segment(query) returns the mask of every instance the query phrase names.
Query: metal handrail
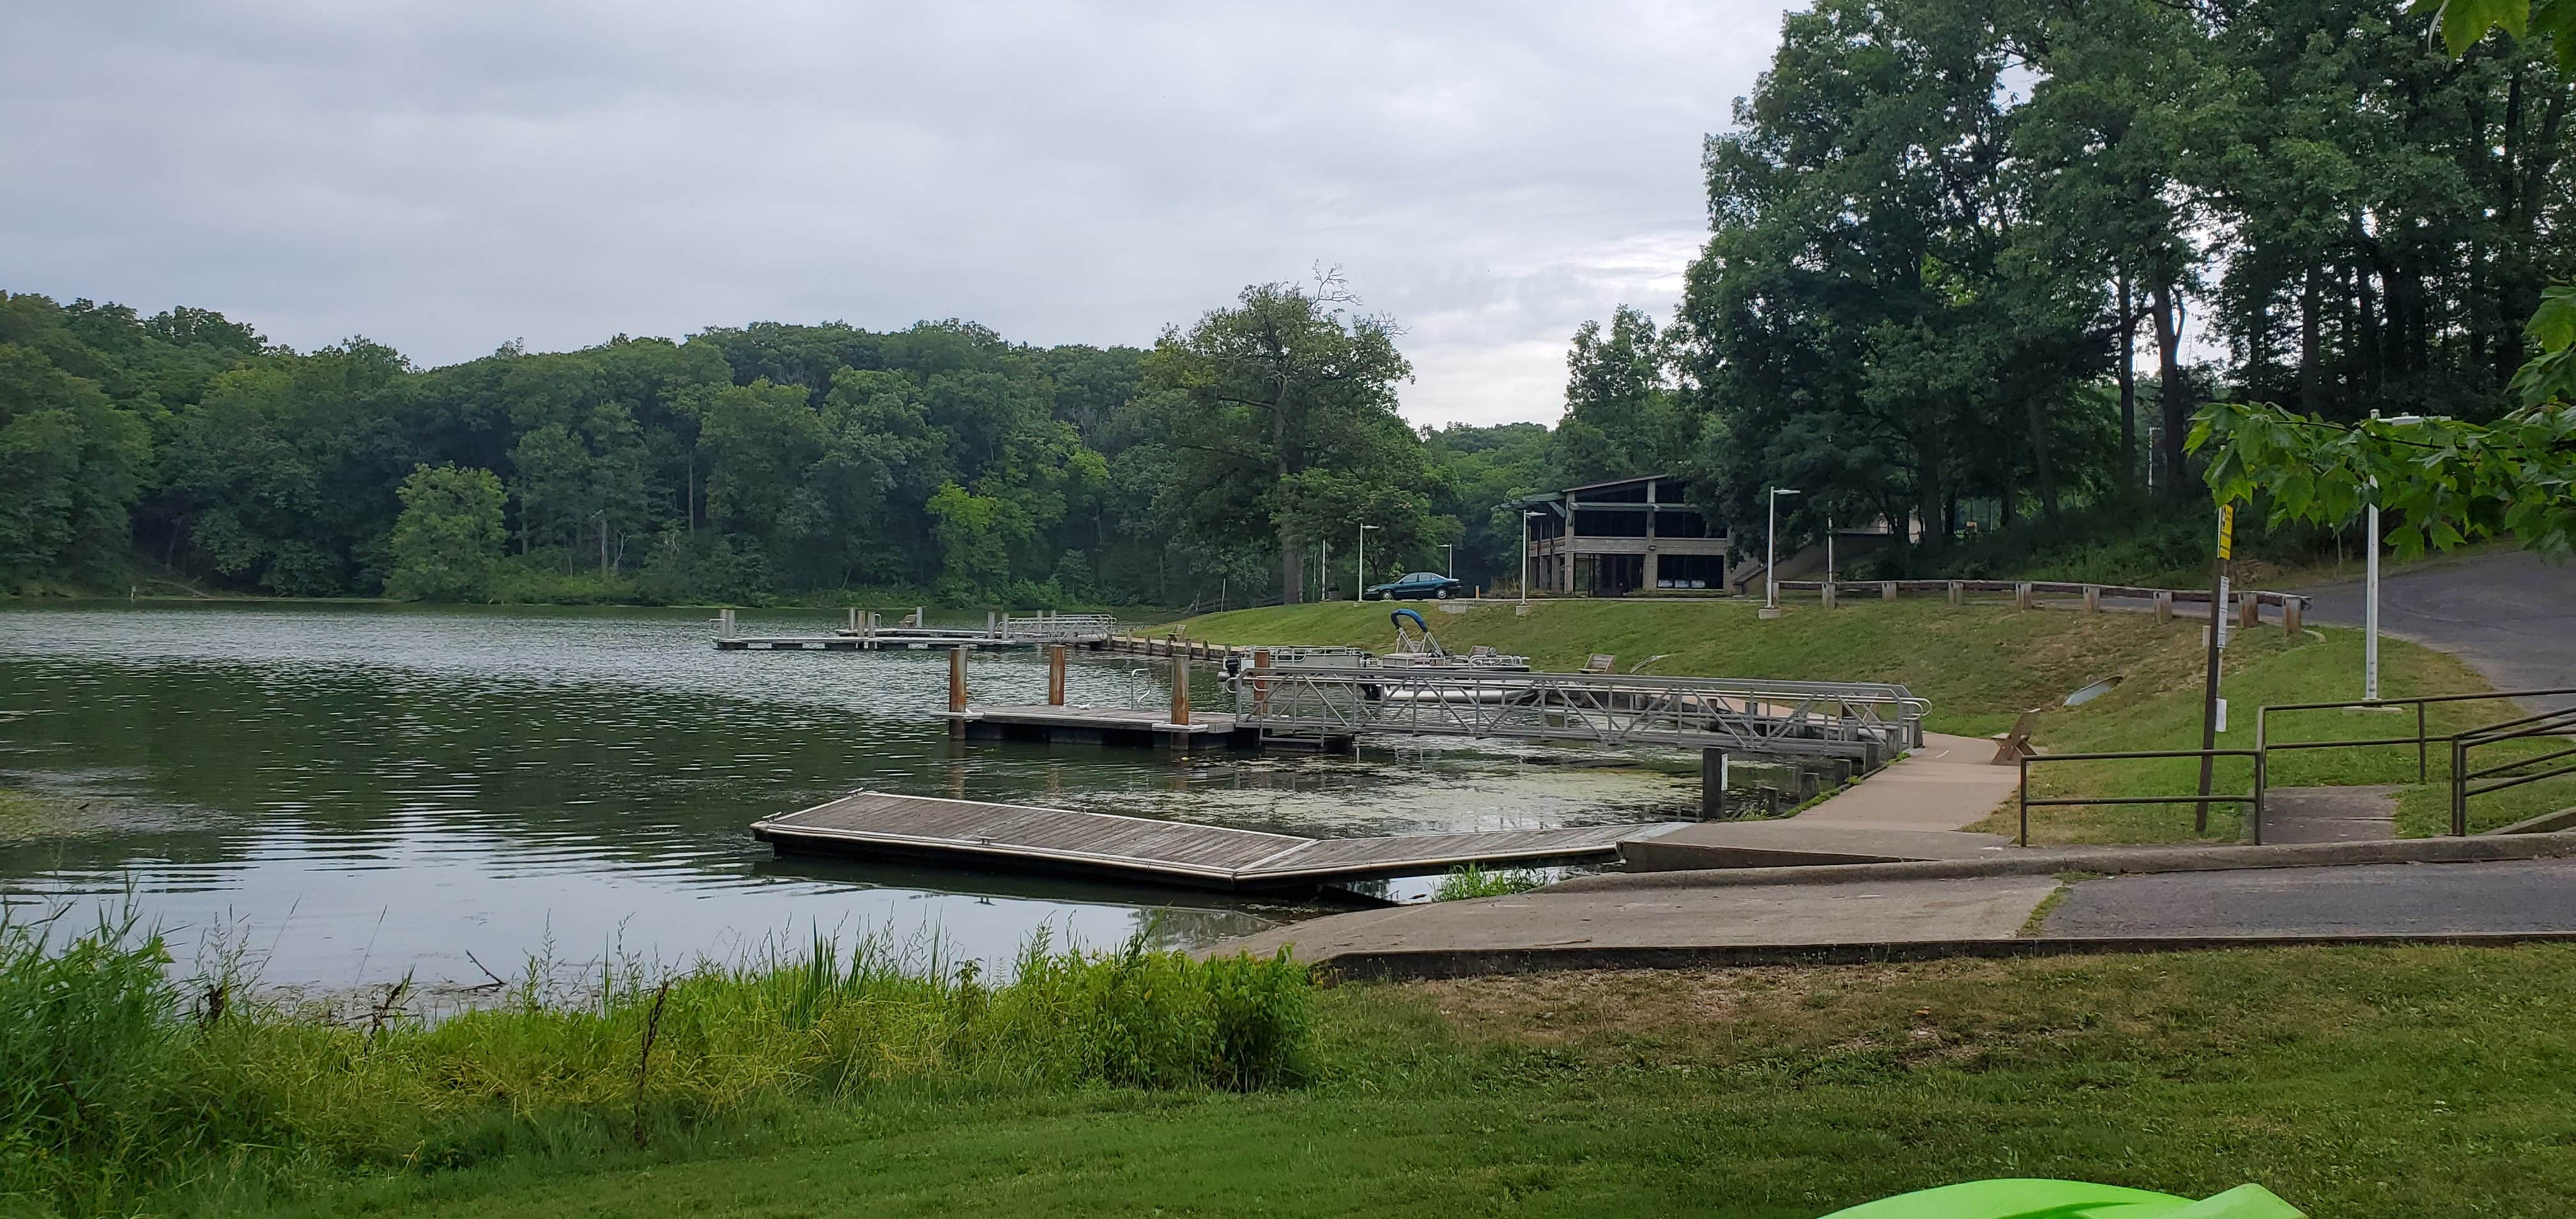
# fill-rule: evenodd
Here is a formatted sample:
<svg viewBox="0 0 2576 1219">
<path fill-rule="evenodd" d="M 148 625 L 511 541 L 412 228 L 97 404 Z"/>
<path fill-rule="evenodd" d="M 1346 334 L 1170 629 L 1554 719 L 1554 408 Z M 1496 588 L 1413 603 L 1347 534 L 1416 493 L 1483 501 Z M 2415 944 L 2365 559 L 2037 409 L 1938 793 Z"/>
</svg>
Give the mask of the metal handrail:
<svg viewBox="0 0 2576 1219">
<path fill-rule="evenodd" d="M 2456 734 L 2452 737 L 2451 824 L 2453 836 L 2467 836 L 2467 801 L 2470 796 L 2487 794 L 2538 781 L 2576 773 L 2576 762 L 2568 762 L 2538 774 L 2512 775 L 2508 772 L 2576 755 L 2576 745 L 2533 757 L 2516 759 L 2473 771 L 2468 766 L 2470 751 L 2479 746 L 2533 738 L 2565 739 L 2576 730 L 2576 709 L 2565 709 L 2521 718 Z M 2480 779 L 2496 780 L 2482 785 L 2474 782 Z"/>
<path fill-rule="evenodd" d="M 2418 745 L 2419 783 L 2429 781 L 2428 744 L 2433 739 L 2446 739 L 2428 734 L 2425 710 L 2427 704 L 2566 695 L 2576 695 L 2576 687 L 2347 701 L 2268 705 L 2257 709 L 2256 750 L 2287 750 L 2358 747 L 2411 744 Z M 2375 738 L 2343 741 L 2268 743 L 2268 718 L 2273 712 L 2409 706 L 2415 706 L 2417 733 L 2412 737 Z M 2524 722 L 2535 717 L 2523 717 L 2491 728 Z"/>
<path fill-rule="evenodd" d="M 1354 737 L 1362 733 L 1585 740 L 1605 745 L 1667 745 L 1752 753 L 1825 754 L 1857 758 L 1868 768 L 1921 740 L 1920 718 L 1929 704 L 1901 686 L 1876 683 L 1775 682 L 1614 674 L 1528 672 L 1460 667 L 1349 668 L 1257 666 L 1237 674 L 1234 684 L 1239 724 L 1264 730 Z"/>
<path fill-rule="evenodd" d="M 2130 804 L 2192 804 L 2225 803 L 2250 804 L 2253 845 L 2261 845 L 2268 762 L 2261 749 L 2192 749 L 2186 750 L 2107 752 L 2055 754 L 2024 754 L 2019 758 L 2020 782 L 2017 792 L 2019 803 L 2019 832 L 2016 844 L 2027 848 L 2030 807 Z M 2029 795 L 2029 770 L 2032 762 L 2095 761 L 2165 758 L 2215 758 L 2220 757 L 2250 757 L 2254 764 L 2253 787 L 2250 796 L 2198 795 L 2129 797 L 2123 798 L 2059 797 L 2033 799 Z"/>
</svg>

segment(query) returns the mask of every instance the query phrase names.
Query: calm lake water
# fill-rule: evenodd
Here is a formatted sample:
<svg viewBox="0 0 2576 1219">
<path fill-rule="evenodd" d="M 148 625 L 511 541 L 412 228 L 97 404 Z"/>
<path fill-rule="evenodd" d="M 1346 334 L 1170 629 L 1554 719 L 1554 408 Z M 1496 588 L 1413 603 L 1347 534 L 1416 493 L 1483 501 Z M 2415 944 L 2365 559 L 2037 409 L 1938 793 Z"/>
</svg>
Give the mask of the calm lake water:
<svg viewBox="0 0 2576 1219">
<path fill-rule="evenodd" d="M 944 727 L 944 654 L 715 652 L 706 611 L 446 611 L 388 607 L 78 605 L 0 610 L 0 783 L 40 797 L 37 815 L 0 820 L 0 895 L 25 910 L 137 902 L 185 959 L 210 936 L 251 947 L 269 983 L 342 988 L 415 974 L 425 983 L 481 981 L 474 959 L 508 976 L 536 953 L 571 962 L 622 953 L 670 963 L 803 942 L 816 928 L 1001 964 L 1038 929 L 1098 946 L 1144 930 L 1163 943 L 1192 946 L 1321 909 L 1000 875 L 779 858 L 747 833 L 750 821 L 862 788 L 1065 806 L 1328 836 L 1465 828 L 1516 828 L 1650 819 L 1690 807 L 1696 780 L 1651 769 L 1574 769 L 1457 751 L 1332 758 L 1239 754 L 1178 759 L 1149 750 L 949 741 Z M 1071 702 L 1159 707 L 1169 699 L 1161 664 L 1104 655 L 1074 663 Z M 976 657 L 971 677 L 977 701 L 1044 702 L 1044 661 L 1022 655 Z M 745 615 L 745 631 L 828 630 L 838 617 L 777 611 Z M 1193 691 L 1203 707 L 1231 705 L 1212 684 Z"/>
</svg>

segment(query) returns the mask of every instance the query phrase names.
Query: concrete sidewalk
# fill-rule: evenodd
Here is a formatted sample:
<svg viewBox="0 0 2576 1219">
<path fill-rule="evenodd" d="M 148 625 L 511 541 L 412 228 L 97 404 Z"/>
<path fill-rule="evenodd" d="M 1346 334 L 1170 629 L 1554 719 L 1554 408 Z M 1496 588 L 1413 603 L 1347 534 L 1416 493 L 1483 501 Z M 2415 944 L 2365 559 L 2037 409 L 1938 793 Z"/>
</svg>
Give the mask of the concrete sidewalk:
<svg viewBox="0 0 2576 1219">
<path fill-rule="evenodd" d="M 1553 968 L 1640 967 L 2077 951 L 2131 951 L 2250 944 L 2445 940 L 2473 943 L 2576 935 L 2576 833 L 2520 836 L 2272 846 L 2011 851 L 1986 860 L 1596 876 L 1522 895 L 1399 907 L 1318 918 L 1217 945 L 1210 952 L 1291 950 L 1298 959 L 1367 976 L 1443 976 Z M 2062 887 L 2053 870 L 2077 871 L 2135 868 L 2131 874 L 2080 880 L 2028 936 L 2021 934 L 2040 905 Z"/>
<path fill-rule="evenodd" d="M 1753 945 L 1823 945 L 2010 938 L 2018 932 L 2038 904 L 2057 889 L 2059 881 L 2047 876 L 2013 876 L 1846 885 L 1785 885 L 1558 893 L 1544 890 L 1515 896 L 1432 903 L 1325 917 L 1282 927 L 1218 946 L 1223 951 L 1245 950 L 1265 955 L 1287 945 L 1297 959 L 1321 963 L 1351 954 L 1425 951 L 1478 952 L 1560 949 L 1682 949 Z"/>
<path fill-rule="evenodd" d="M 1622 846 L 1622 862 L 1635 871 L 1971 859 L 2009 847 L 2010 839 L 2002 835 L 1962 832 L 1959 827 L 1981 820 L 2011 797 L 2018 783 L 2018 767 L 1991 765 L 1992 741 L 1926 732 L 1922 747 L 1796 817 L 1776 820 L 1704 822 Z"/>
</svg>

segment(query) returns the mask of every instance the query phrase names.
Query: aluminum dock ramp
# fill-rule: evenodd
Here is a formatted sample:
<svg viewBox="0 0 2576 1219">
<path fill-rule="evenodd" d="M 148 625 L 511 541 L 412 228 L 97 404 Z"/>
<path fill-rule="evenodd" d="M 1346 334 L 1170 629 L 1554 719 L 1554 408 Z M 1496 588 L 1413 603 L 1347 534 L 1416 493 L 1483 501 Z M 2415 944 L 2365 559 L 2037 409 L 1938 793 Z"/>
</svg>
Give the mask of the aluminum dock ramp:
<svg viewBox="0 0 2576 1219">
<path fill-rule="evenodd" d="M 1685 823 L 1634 824 L 1535 830 L 1411 834 L 1341 839 L 1323 839 L 1074 810 L 862 792 L 826 804 L 754 823 L 753 833 L 782 851 L 846 854 L 956 867 L 1025 871 L 1242 892 L 1314 889 L 1349 881 L 1432 874 L 1465 865 L 1514 866 L 1615 861 L 1622 842 L 1667 833 Z"/>
</svg>

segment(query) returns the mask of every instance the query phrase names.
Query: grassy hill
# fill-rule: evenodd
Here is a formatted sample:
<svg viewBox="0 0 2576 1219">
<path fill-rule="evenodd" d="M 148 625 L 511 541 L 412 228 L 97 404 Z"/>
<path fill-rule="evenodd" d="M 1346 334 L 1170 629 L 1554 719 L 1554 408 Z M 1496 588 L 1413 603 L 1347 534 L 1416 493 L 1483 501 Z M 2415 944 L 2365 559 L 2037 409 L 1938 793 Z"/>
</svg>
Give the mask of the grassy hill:
<svg viewBox="0 0 2576 1219">
<path fill-rule="evenodd" d="M 2043 708 L 2035 736 L 2043 750 L 2056 753 L 2198 748 L 2205 655 L 2200 621 L 2157 622 L 2145 613 L 2020 610 L 1995 602 L 1950 606 L 1928 596 L 1892 602 L 1848 601 L 1831 612 L 1808 600 L 1765 622 L 1750 602 L 1539 601 L 1522 616 L 1511 603 L 1477 603 L 1461 613 L 1422 607 L 1444 644 L 1457 651 L 1478 643 L 1530 657 L 1540 669 L 1577 669 L 1591 653 L 1615 654 L 1621 670 L 1660 655 L 1645 671 L 1662 675 L 1899 682 L 1934 704 L 1926 725 L 1935 731 L 1977 736 L 2001 732 L 2025 709 Z M 2233 713 L 2220 747 L 2250 747 L 2256 707 L 2358 697 L 2363 643 L 2357 630 L 2311 628 L 2294 639 L 2268 625 L 2232 633 L 2221 686 Z M 1394 638 L 1386 604 L 1330 603 L 1229 612 L 1190 619 L 1181 627 L 1190 637 L 1235 644 L 1336 644 L 1386 649 Z M 2411 747 L 2281 753 L 2270 779 L 2275 786 L 2399 783 L 2409 833 L 2437 832 L 2447 796 L 2445 760 L 2436 748 L 2430 785 L 2416 785 L 2415 750 Z M 2163 795 L 2196 791 L 2196 759 L 2048 765 L 2034 777 L 2034 795 Z M 2153 841 L 2190 837 L 2190 808 L 2135 806 L 2035 811 L 2034 838 L 2055 841 Z M 2383 690 L 2392 697 L 2484 691 L 2487 683 L 2453 657 L 2397 639 L 2382 639 Z M 2274 741 L 2352 739 L 2412 732 L 2412 716 L 2323 713 L 2275 720 Z M 2560 779 L 2472 803 L 2474 825 L 2499 825 L 2576 800 L 2576 784 Z M 2439 733 L 2519 714 L 2497 703 L 2437 709 L 2429 725 Z M 2077 709 L 2060 705 L 2067 693 L 2111 676 L 2123 679 L 2117 689 Z M 2217 789 L 2240 792 L 2250 786 L 2250 763 L 2230 760 L 2219 765 Z M 2239 832 L 2233 811 L 2214 811 L 2211 836 L 2228 839 Z"/>
</svg>

